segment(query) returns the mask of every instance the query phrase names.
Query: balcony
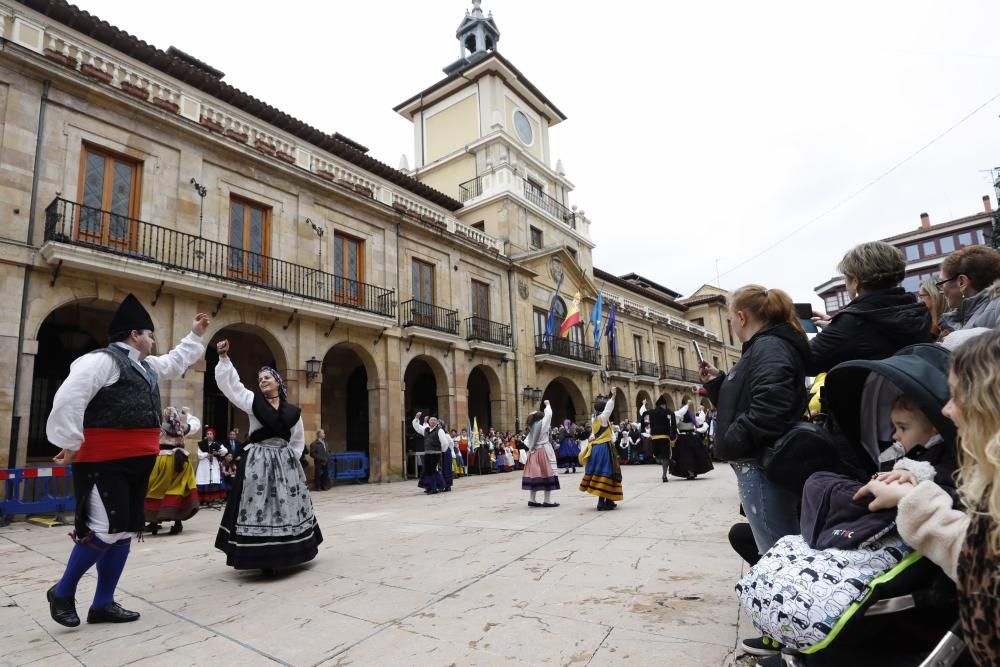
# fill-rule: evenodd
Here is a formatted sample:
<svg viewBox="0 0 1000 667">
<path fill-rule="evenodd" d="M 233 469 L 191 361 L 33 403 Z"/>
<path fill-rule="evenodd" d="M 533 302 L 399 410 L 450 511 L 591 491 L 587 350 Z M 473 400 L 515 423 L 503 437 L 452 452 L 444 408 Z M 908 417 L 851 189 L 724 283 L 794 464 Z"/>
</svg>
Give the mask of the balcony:
<svg viewBox="0 0 1000 667">
<path fill-rule="evenodd" d="M 653 362 L 645 361 L 640 360 L 637 365 L 637 375 L 647 377 L 658 378 L 659 372 L 657 364 Z"/>
<path fill-rule="evenodd" d="M 459 200 L 464 203 L 483 194 L 483 186 L 482 177 L 476 177 L 459 185 Z"/>
<path fill-rule="evenodd" d="M 458 335 L 459 331 L 458 311 L 443 308 L 412 299 L 401 304 L 401 326 L 406 327 L 415 326 L 453 335 Z"/>
<path fill-rule="evenodd" d="M 662 380 L 695 383 L 701 383 L 700 375 L 697 371 L 675 366 L 664 366 L 659 374 L 659 378 Z"/>
<path fill-rule="evenodd" d="M 473 342 L 481 342 L 504 347 L 511 347 L 511 329 L 510 325 L 491 321 L 484 318 L 474 316 L 465 319 L 466 340 Z"/>
<path fill-rule="evenodd" d="M 592 371 L 600 370 L 600 356 L 599 349 L 585 344 L 554 336 L 546 344 L 546 338 L 544 334 L 537 334 L 535 344 L 536 362 L 549 362 L 564 366 Z"/>
<path fill-rule="evenodd" d="M 268 256 L 62 199 L 57 197 L 46 209 L 44 242 L 69 246 L 176 271 L 179 275 L 192 274 L 343 307 L 384 317 L 396 317 L 395 291 L 327 273 L 318 269 L 291 263 Z M 46 258 L 53 257 L 62 262 L 61 253 L 49 252 Z M 207 281 L 199 280 L 192 287 L 204 289 Z M 160 272 L 154 278 L 160 280 Z"/>
<path fill-rule="evenodd" d="M 558 201 L 540 191 L 536 185 L 525 178 L 523 182 L 524 192 L 524 197 L 529 201 L 543 210 L 553 217 L 561 221 L 576 230 L 576 213 Z"/>
<path fill-rule="evenodd" d="M 610 375 L 631 376 L 634 372 L 634 363 L 632 359 L 615 356 L 609 356 L 607 360 L 606 370 Z"/>
</svg>

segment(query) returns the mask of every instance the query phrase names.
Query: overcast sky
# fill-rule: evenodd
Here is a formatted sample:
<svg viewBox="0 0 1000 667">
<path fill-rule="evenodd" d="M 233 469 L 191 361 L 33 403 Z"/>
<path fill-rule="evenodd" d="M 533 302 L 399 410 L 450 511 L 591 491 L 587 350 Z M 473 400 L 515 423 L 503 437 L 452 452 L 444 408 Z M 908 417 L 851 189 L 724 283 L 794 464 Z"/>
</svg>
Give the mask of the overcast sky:
<svg viewBox="0 0 1000 667">
<path fill-rule="evenodd" d="M 815 300 L 812 288 L 834 275 L 836 262 L 850 245 L 916 228 L 922 211 L 936 223 L 981 211 L 983 194 L 994 194 L 987 170 L 1000 165 L 1000 99 L 994 100 L 924 151 L 833 212 L 815 220 L 1000 93 L 1000 2 L 994 0 L 839 2 L 678 2 L 584 3 L 568 0 L 483 0 L 502 31 L 498 49 L 569 117 L 551 131 L 552 158 L 561 158 L 576 189 L 571 199 L 591 217 L 595 265 L 612 273 L 638 272 L 686 294 L 715 278 L 717 261 L 723 288 L 754 282 L 788 290 L 797 301 Z M 443 0 L 320 3 L 300 1 L 80 0 L 77 5 L 161 48 L 174 45 L 226 73 L 226 81 L 323 130 L 338 131 L 371 148 L 371 154 L 395 167 L 404 152 L 413 164 L 412 128 L 390 109 L 444 76 L 440 69 L 459 55 L 454 34 L 470 2 Z M 746 261 L 809 221 L 814 222 L 762 256 Z"/>
</svg>

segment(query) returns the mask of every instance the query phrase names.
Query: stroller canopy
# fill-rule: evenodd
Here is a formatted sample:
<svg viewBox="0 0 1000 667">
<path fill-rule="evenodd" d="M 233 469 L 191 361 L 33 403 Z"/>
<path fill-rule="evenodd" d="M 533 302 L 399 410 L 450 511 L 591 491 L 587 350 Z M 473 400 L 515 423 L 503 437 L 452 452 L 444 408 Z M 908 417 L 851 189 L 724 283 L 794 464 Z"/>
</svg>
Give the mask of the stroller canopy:
<svg viewBox="0 0 1000 667">
<path fill-rule="evenodd" d="M 900 394 L 905 394 L 923 411 L 946 442 L 953 442 L 956 434 L 955 425 L 940 412 L 949 399 L 948 376 L 951 354 L 943 346 L 931 344 L 919 344 L 904 348 L 891 357 L 878 361 L 858 360 L 841 363 L 829 372 L 825 385 L 828 410 L 852 445 L 861 449 L 865 467 L 874 473 L 881 450 L 891 442 L 893 430 L 890 419 L 891 405 Z"/>
</svg>

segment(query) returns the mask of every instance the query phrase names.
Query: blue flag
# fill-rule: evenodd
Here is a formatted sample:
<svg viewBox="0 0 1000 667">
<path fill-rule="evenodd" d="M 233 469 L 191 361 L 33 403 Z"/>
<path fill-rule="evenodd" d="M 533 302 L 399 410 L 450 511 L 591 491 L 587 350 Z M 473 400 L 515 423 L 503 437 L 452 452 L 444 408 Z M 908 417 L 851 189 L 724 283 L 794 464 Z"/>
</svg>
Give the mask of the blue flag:
<svg viewBox="0 0 1000 667">
<path fill-rule="evenodd" d="M 609 355 L 613 358 L 617 356 L 616 349 L 616 320 L 615 316 L 616 310 L 616 304 L 612 303 L 607 320 L 604 334 L 608 339 L 608 345 Z"/>
<path fill-rule="evenodd" d="M 594 347 L 598 349 L 602 333 L 602 311 L 603 303 L 602 296 L 603 290 L 599 290 L 595 304 L 592 311 L 591 320 L 593 327 Z"/>
<path fill-rule="evenodd" d="M 557 285 L 550 302 L 550 307 L 544 335 L 545 348 L 551 347 L 551 340 L 557 324 L 556 319 L 557 319 L 556 306 L 558 302 L 558 297 L 563 277 L 561 273 Z"/>
</svg>

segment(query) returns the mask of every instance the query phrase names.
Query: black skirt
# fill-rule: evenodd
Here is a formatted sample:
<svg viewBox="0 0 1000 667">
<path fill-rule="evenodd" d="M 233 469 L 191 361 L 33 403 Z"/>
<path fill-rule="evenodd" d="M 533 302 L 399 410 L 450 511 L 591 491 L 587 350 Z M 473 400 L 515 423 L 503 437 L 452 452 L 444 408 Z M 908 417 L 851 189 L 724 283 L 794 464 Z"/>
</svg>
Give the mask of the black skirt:
<svg viewBox="0 0 1000 667">
<path fill-rule="evenodd" d="M 320 528 L 314 517 L 297 534 L 256 536 L 238 534 L 236 529 L 246 473 L 246 464 L 250 457 L 246 450 L 241 459 L 228 497 L 214 547 L 226 553 L 226 564 L 236 569 L 270 569 L 290 567 L 310 561 L 318 555 L 318 545 L 324 540 Z M 304 484 L 304 473 L 300 473 Z"/>
<path fill-rule="evenodd" d="M 706 473 L 714 469 L 708 450 L 705 446 L 701 436 L 692 432 L 679 433 L 677 441 L 674 447 L 669 469 L 671 474 L 681 477 L 687 477 Z"/>
</svg>

